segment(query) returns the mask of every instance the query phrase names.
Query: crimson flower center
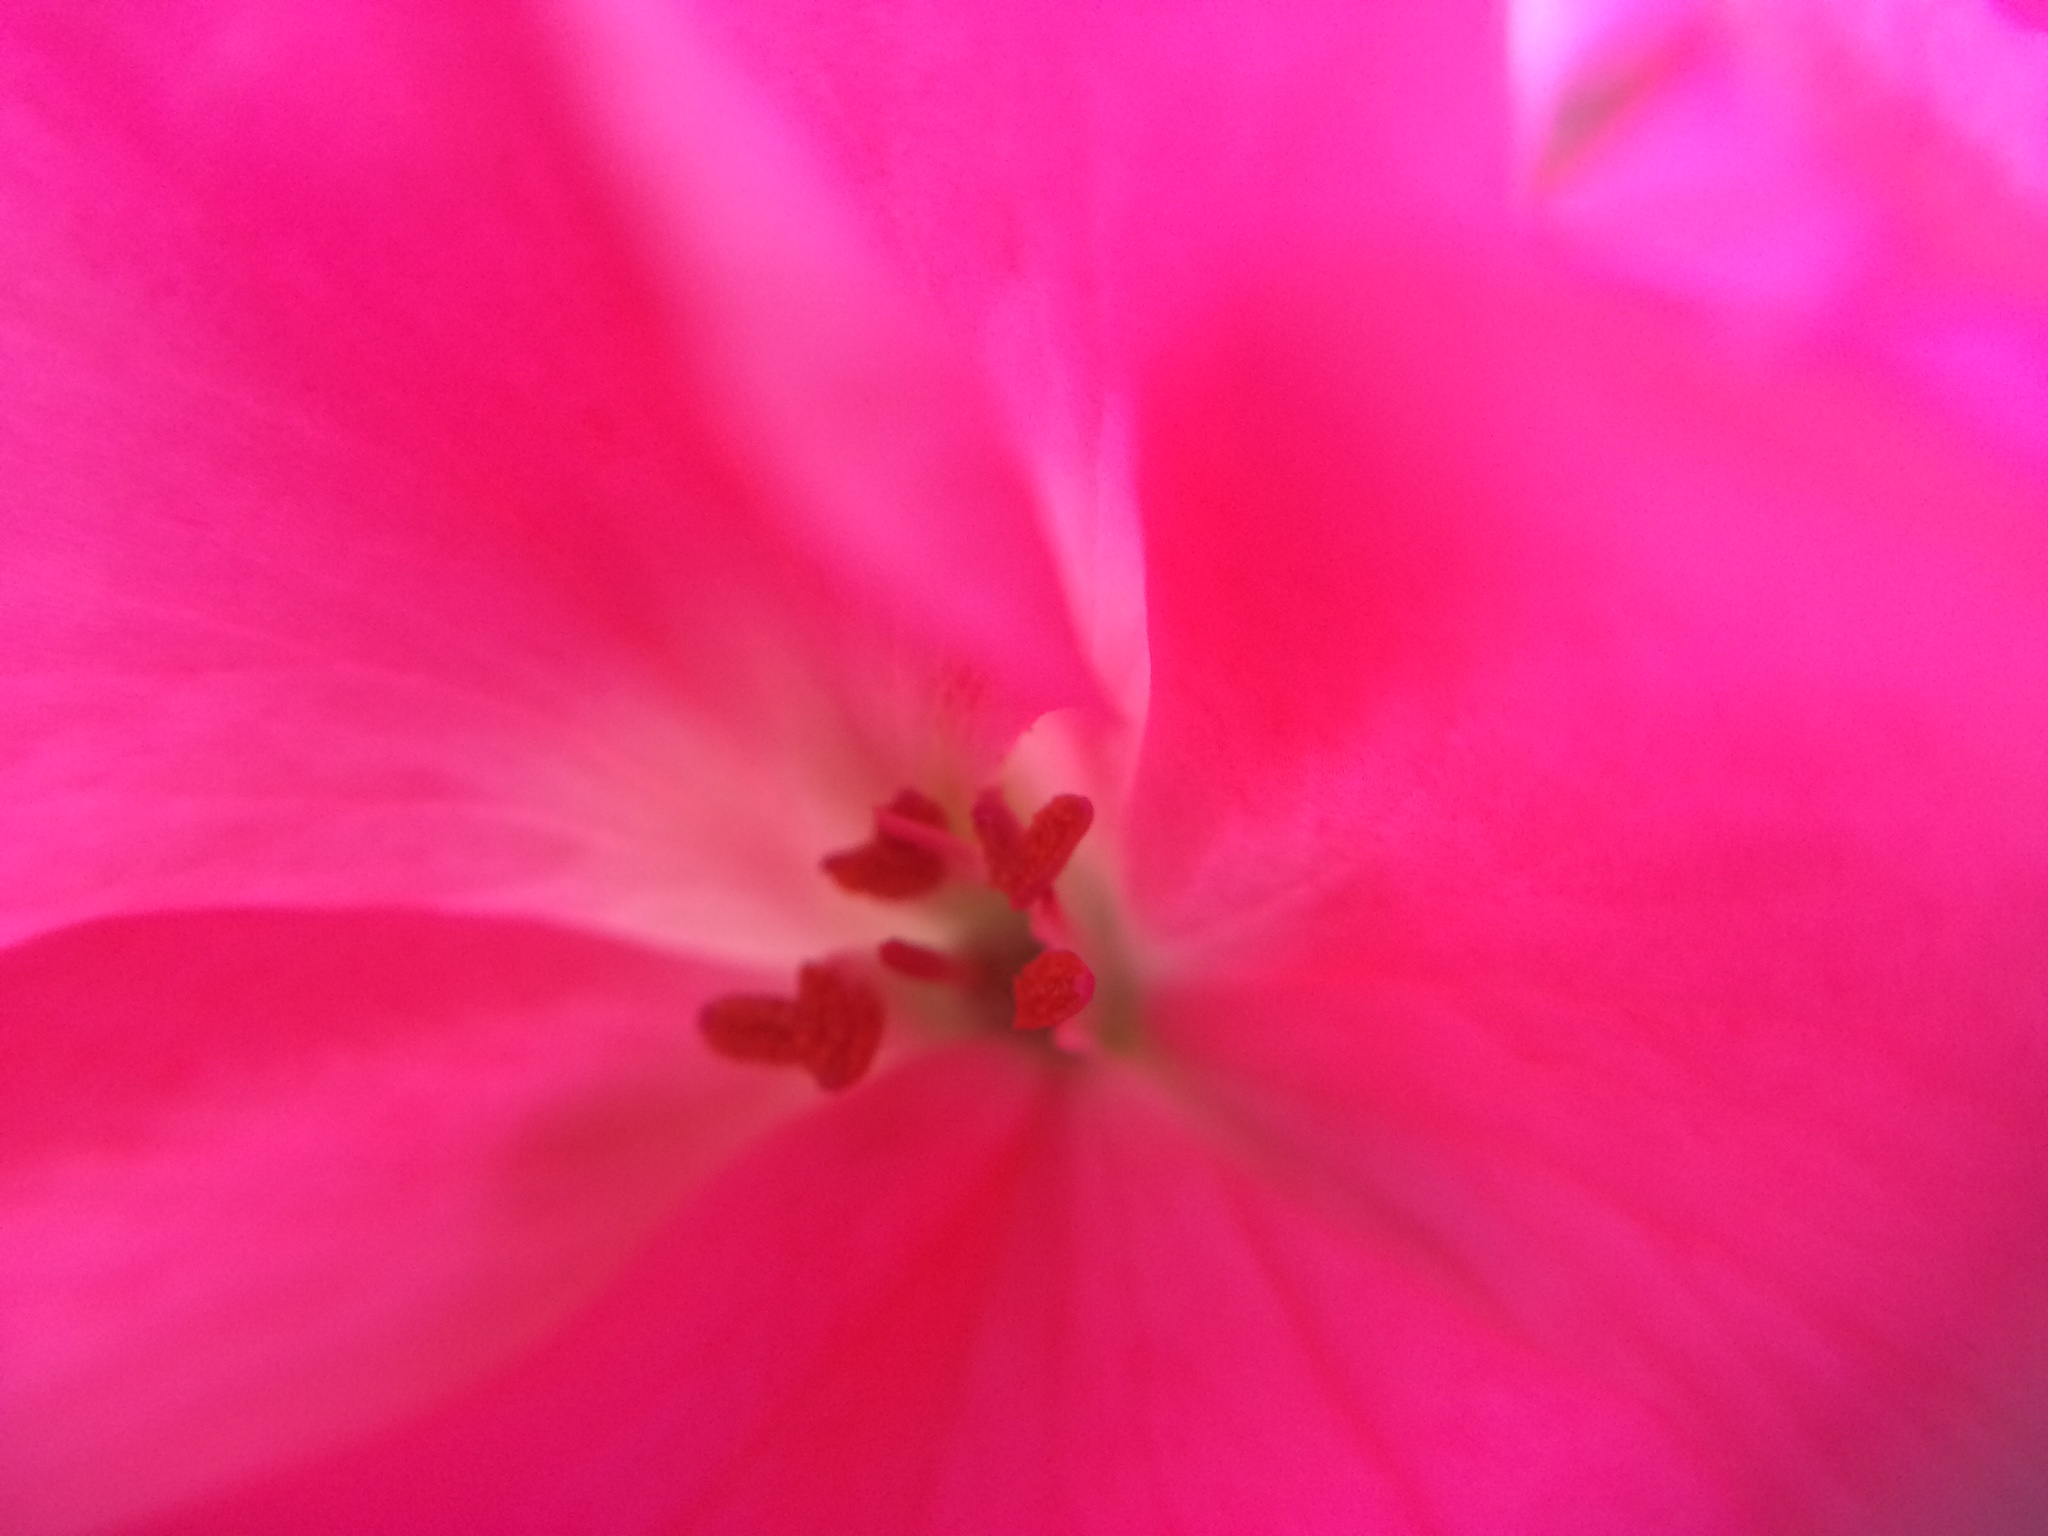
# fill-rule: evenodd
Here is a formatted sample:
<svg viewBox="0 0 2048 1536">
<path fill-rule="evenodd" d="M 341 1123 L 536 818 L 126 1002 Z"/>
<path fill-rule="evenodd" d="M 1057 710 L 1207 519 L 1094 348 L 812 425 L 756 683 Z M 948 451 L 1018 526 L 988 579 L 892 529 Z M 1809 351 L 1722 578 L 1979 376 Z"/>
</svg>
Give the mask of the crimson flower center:
<svg viewBox="0 0 2048 1536">
<path fill-rule="evenodd" d="M 798 971 L 795 995 L 735 994 L 712 999 L 700 1012 L 699 1024 L 711 1049 L 732 1060 L 803 1067 L 827 1090 L 843 1089 L 865 1076 L 881 1044 L 886 1013 L 881 986 L 885 973 L 921 988 L 940 989 L 979 1018 L 1032 1034 L 1050 1032 L 1079 1015 L 1095 995 L 1095 974 L 1075 950 L 1054 886 L 1092 824 L 1094 807 L 1082 796 L 1062 793 L 1022 822 L 997 788 L 984 789 L 969 810 L 972 843 L 956 835 L 944 806 L 908 787 L 874 812 L 874 832 L 865 843 L 825 856 L 821 871 L 843 890 L 873 900 L 902 904 L 929 903 L 966 890 L 1000 895 L 1002 903 L 968 903 L 982 914 L 947 948 L 892 937 L 868 954 L 846 954 L 806 963 Z"/>
</svg>

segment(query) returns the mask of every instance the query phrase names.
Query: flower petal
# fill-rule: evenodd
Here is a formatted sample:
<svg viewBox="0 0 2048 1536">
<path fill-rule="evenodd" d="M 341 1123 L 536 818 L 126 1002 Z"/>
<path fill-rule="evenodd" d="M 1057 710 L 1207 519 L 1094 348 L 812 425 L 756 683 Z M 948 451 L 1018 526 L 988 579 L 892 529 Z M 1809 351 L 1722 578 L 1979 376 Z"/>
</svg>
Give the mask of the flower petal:
<svg viewBox="0 0 2048 1536">
<path fill-rule="evenodd" d="M 687 47 L 642 55 L 633 108 L 663 80 L 693 103 L 647 131 L 695 171 L 652 194 L 621 171 L 623 127 L 585 110 L 619 62 L 565 23 L 529 26 L 503 6 L 221 5 L 13 8 L 3 26 L 5 115 L 0 120 L 0 385 L 10 402 L 0 461 L 10 495 L 0 519 L 0 939 L 106 912 L 197 904 L 411 902 L 567 917 L 666 940 L 788 948 L 814 897 L 816 856 L 863 823 L 868 802 L 955 752 L 989 761 L 1034 714 L 1087 691 L 1025 486 L 960 373 L 893 304 L 800 172 Z"/>
<path fill-rule="evenodd" d="M 155 1527 L 160 1531 L 428 1532 L 478 1529 L 826 1533 L 1233 1533 L 1277 1523 L 1292 1531 L 1556 1532 L 1733 1530 L 1724 1504 L 1669 1431 L 1640 1409 L 1500 1335 L 1489 1318 L 1254 1176 L 1124 1071 L 1037 1073 L 1022 1054 L 989 1050 L 923 1062 L 795 1127 L 711 1193 L 639 1272 L 540 1358 L 450 1412 L 352 1455 Z M 720 1275 L 708 1278 L 688 1254 L 719 1251 Z"/>
<path fill-rule="evenodd" d="M 1875 353 L 1993 434 L 2048 462 L 2048 36 L 2041 35 L 2039 7 L 2012 0 L 1795 0 L 1791 4 L 1740 8 L 1729 20 L 1757 75 L 1789 95 L 1834 162 L 1837 179 L 1882 222 L 1886 246 L 1854 296 L 1853 318 Z"/>
<path fill-rule="evenodd" d="M 1869 366 L 1895 371 L 1992 435 L 2048 460 L 2048 73 L 2048 43 L 2014 0 L 1790 0 L 1781 4 L 1712 5 L 1696 0 L 1531 0 L 1516 7 L 1517 79 L 1537 212 L 1582 260 L 1733 315 L 1747 328 L 1852 337 Z"/>
<path fill-rule="evenodd" d="M 1715 22 L 1714 8 L 1700 0 L 1624 1 L 1620 5 L 1530 4 L 1516 8 L 1522 43 L 1517 82 L 1531 200 L 1548 230 L 1561 234 L 1603 271 L 1740 312 L 1807 320 L 1812 312 L 1830 313 L 1869 271 L 1877 242 L 1872 213 L 1851 191 L 1796 105 Z"/>
<path fill-rule="evenodd" d="M 527 925 L 407 916 L 213 913 L 113 921 L 70 930 L 0 957 L 0 1440 L 0 1525 L 25 1535 L 100 1529 L 285 1458 L 304 1457 L 443 1394 L 543 1332 L 619 1266 L 680 1196 L 738 1143 L 807 1095 L 790 1082 L 737 1075 L 705 1056 L 689 1023 L 704 995 L 731 980 L 623 947 Z"/>
<path fill-rule="evenodd" d="M 1867 1529 L 1904 1485 L 1958 1478 L 1962 1445 L 1990 1446 L 2048 1374 L 2048 1163 L 2035 1128 L 2048 1111 L 2042 1032 L 2048 1017 L 2048 547 L 2042 488 L 1869 382 L 1807 358 L 1760 369 L 1714 352 L 1668 312 L 1591 304 L 1568 287 L 1387 264 L 1248 304 L 1211 352 L 1176 359 L 1151 434 L 1152 724 L 1132 810 L 1134 865 L 1162 973 L 1192 1001 L 1156 1005 L 1147 1029 L 1302 1185 L 1372 1221 L 1414 1264 L 1479 1290 L 1518 1336 L 1644 1402 L 1790 1529 Z"/>
<path fill-rule="evenodd" d="M 1672 839 L 1776 817 L 1933 863 L 1979 857 L 2028 869 L 2048 752 L 2043 631 L 2048 628 L 2048 485 L 1871 382 L 1816 355 L 1754 363 L 1711 345 L 1683 318 L 1535 271 L 1500 271 L 1439 255 L 1273 276 L 1157 369 L 1144 450 L 1156 710 L 1135 795 L 1134 880 L 1162 939 L 1253 919 L 1259 907 L 1374 882 L 1375 843 L 1414 816 L 1451 816 L 1479 837 L 1503 816 L 1544 815 L 1566 847 L 1582 814 L 1627 812 L 1597 776 L 1625 772 L 1665 806 Z M 1547 813 L 1538 792 L 1582 776 L 1587 783 Z"/>
<path fill-rule="evenodd" d="M 795 0 L 719 0 L 693 8 L 762 85 L 825 148 L 893 255 L 982 362 L 1016 432 L 1031 449 L 1047 525 L 1092 662 L 1129 720 L 1142 721 L 1145 687 L 1142 553 L 1131 503 L 1129 415 L 1132 360 L 1235 265 L 1318 240 L 1447 227 L 1494 239 L 1512 220 L 1501 11 L 1491 0 L 1442 0 L 1436 4 L 1261 4 L 1256 0 L 1203 0 L 1171 6 L 987 0 L 884 0 L 850 9 Z"/>
<path fill-rule="evenodd" d="M 1859 94 L 1881 92 L 1903 105 L 1922 127 L 1935 126 L 1985 156 L 2003 172 L 2001 180 L 2022 198 L 2048 208 L 2048 18 L 2036 0 L 1792 0 L 1787 4 L 1736 15 L 1771 45 L 1802 47 L 1812 83 L 1834 98 L 1818 103 L 1824 112 L 1857 111 Z"/>
<path fill-rule="evenodd" d="M 1311 232 L 1450 226 L 1498 231 L 1507 216 L 1506 97 L 1500 11 L 1490 4 L 1264 7 L 1242 0 L 1174 6 L 888 0 L 850 13 L 791 0 L 703 7 L 737 57 L 831 147 L 894 248 L 977 340 L 1002 343 L 983 328 L 1048 319 L 1068 360 L 1097 359 L 1210 280 L 1222 255 L 1286 248 Z M 1051 313 L 1016 314 L 1019 284 Z"/>
<path fill-rule="evenodd" d="M 934 1431 L 950 1408 L 954 1373 L 976 1322 L 990 1248 L 1002 1241 L 1021 1164 L 1042 1145 L 1044 1082 L 1007 1041 L 932 1054 L 831 1101 L 761 1142 L 708 1187 L 605 1297 L 516 1369 L 417 1425 L 397 1427 L 353 1452 L 166 1520 L 164 1530 L 348 1532 L 598 1529 L 617 1535 L 670 1530 L 915 1530 L 925 1485 L 945 1451 Z"/>
</svg>

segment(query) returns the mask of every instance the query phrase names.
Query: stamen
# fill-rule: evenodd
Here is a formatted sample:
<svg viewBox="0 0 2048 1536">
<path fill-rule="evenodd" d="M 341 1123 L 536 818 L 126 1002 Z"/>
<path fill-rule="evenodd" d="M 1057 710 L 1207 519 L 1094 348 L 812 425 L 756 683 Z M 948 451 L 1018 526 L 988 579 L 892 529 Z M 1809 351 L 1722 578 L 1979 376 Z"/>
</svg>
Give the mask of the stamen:
<svg viewBox="0 0 2048 1536">
<path fill-rule="evenodd" d="M 975 1012 L 1001 1018 L 1003 991 L 1011 993 L 1013 1027 L 1026 1031 L 1049 1031 L 1079 1014 L 1095 995 L 1095 975 L 1077 954 L 1059 946 L 1070 938 L 1052 887 L 1092 824 L 1093 805 L 1078 794 L 1056 795 L 1023 825 L 996 787 L 979 794 L 970 813 L 981 856 L 952 832 L 944 808 L 917 790 L 905 789 L 874 812 L 874 834 L 863 844 L 828 855 L 821 867 L 842 889 L 883 899 L 907 900 L 926 895 L 956 874 L 976 883 L 980 872 L 1025 920 L 997 915 L 982 898 L 953 904 L 968 921 L 962 951 L 954 953 L 895 937 L 877 946 L 876 956 L 885 970 L 920 982 L 949 984 L 965 991 Z M 845 1088 L 867 1075 L 878 1052 L 885 1020 L 881 995 L 857 966 L 841 958 L 800 966 L 795 998 L 747 994 L 713 999 L 700 1010 L 699 1025 L 712 1051 L 739 1061 L 804 1066 L 828 1092 Z"/>
<path fill-rule="evenodd" d="M 769 996 L 741 995 L 714 999 L 700 1011 L 699 1025 L 713 1051 L 730 1059 L 777 1064 L 797 1063 L 805 1059 L 804 1039 L 797 1020 L 797 1004 L 788 999 Z"/>
<path fill-rule="evenodd" d="M 928 850 L 880 834 L 865 844 L 829 856 L 822 861 L 823 870 L 841 887 L 850 892 L 890 900 L 911 900 L 936 888 L 945 878 L 944 862 Z"/>
<path fill-rule="evenodd" d="M 1007 880 L 1022 851 L 1024 834 L 1022 826 L 999 789 L 992 787 L 983 790 L 977 797 L 970 814 L 977 838 L 981 845 L 992 883 L 1007 892 Z"/>
<path fill-rule="evenodd" d="M 898 939 L 890 939 L 878 946 L 878 957 L 885 967 L 902 975 L 918 980 L 938 982 L 947 981 L 970 984 L 978 978 L 978 968 L 953 956 L 926 946 Z"/>
<path fill-rule="evenodd" d="M 875 814 L 876 833 L 863 845 L 826 856 L 821 862 L 826 873 L 845 890 L 886 900 L 908 900 L 921 896 L 942 885 L 947 873 L 946 859 L 939 849 L 951 837 L 943 807 L 917 791 L 905 788 Z"/>
<path fill-rule="evenodd" d="M 700 1012 L 699 1025 L 713 1051 L 730 1059 L 779 1065 L 800 1064 L 809 1070 L 822 1088 L 835 1091 L 859 1080 L 866 1073 L 878 1049 L 884 1024 L 881 1000 L 867 984 L 831 964 L 807 964 L 800 969 L 796 999 L 757 995 L 737 995 L 711 1000 Z"/>
<path fill-rule="evenodd" d="M 1096 979 L 1087 964 L 1071 951 L 1052 949 L 1040 953 L 1018 972 L 1012 984 L 1015 1003 L 1014 1027 L 1020 1030 L 1049 1030 L 1077 1015 L 1093 997 Z"/>
<path fill-rule="evenodd" d="M 948 818 L 942 806 L 915 789 L 904 788 L 887 804 L 877 808 L 874 814 L 877 832 L 941 852 L 958 841 L 952 837 Z"/>
<path fill-rule="evenodd" d="M 949 821 L 944 809 L 937 801 L 915 789 L 906 787 L 900 790 L 885 807 L 880 808 L 877 813 L 893 815 L 944 831 L 949 827 Z"/>
<path fill-rule="evenodd" d="M 978 795 L 972 813 L 975 830 L 982 845 L 991 883 L 1020 911 L 1045 898 L 1093 822 L 1092 802 L 1074 793 L 1058 795 L 1035 814 L 1028 828 L 1022 827 L 998 789 L 990 788 Z"/>
<path fill-rule="evenodd" d="M 883 1008 L 879 998 L 868 985 L 828 964 L 807 964 L 800 969 L 796 1013 L 809 1038 L 805 1063 L 821 1087 L 832 1092 L 851 1085 L 866 1074 L 878 1050 L 883 1028 Z"/>
<path fill-rule="evenodd" d="M 1060 794 L 1038 811 L 1026 831 L 1019 875 L 1027 887 L 1021 906 L 1048 892 L 1093 823 L 1092 802 L 1076 794 Z"/>
</svg>

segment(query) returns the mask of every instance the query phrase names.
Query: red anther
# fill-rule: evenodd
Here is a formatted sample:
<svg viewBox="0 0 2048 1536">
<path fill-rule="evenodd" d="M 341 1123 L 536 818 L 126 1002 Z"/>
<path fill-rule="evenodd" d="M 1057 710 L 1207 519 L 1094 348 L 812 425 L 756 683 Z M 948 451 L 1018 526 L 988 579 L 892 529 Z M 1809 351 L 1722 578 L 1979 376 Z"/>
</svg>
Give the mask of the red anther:
<svg viewBox="0 0 2048 1536">
<path fill-rule="evenodd" d="M 888 900 L 907 900 L 926 894 L 943 883 L 947 869 L 941 856 L 915 844 L 880 833 L 860 846 L 827 856 L 820 866 L 844 890 Z"/>
<path fill-rule="evenodd" d="M 948 834 L 945 810 L 922 793 L 906 787 L 876 813 L 876 833 L 864 844 L 826 856 L 820 866 L 842 889 L 887 900 L 909 900 L 923 895 L 943 884 L 947 871 L 945 856 L 922 837 L 898 835 L 891 824 Z"/>
<path fill-rule="evenodd" d="M 878 956 L 884 967 L 903 975 L 923 981 L 957 981 L 967 979 L 970 968 L 952 956 L 926 946 L 898 939 L 889 939 L 878 946 Z"/>
<path fill-rule="evenodd" d="M 808 1052 L 803 1030 L 799 1026 L 797 1004 L 787 999 L 768 996 L 742 995 L 718 998 L 706 1004 L 700 1012 L 699 1025 L 713 1051 L 733 1060 L 781 1064 L 801 1062 Z"/>
<path fill-rule="evenodd" d="M 1028 828 L 1022 827 L 997 788 L 982 791 L 973 808 L 974 823 L 987 863 L 991 882 L 1020 911 L 1046 896 L 1092 824 L 1093 804 L 1083 796 L 1062 793 L 1044 806 L 1034 816 Z"/>
<path fill-rule="evenodd" d="M 1047 893 L 1092 825 L 1093 809 L 1091 801 L 1076 794 L 1061 794 L 1037 811 L 1025 832 L 1019 862 L 1020 883 L 1026 886 L 1020 897 L 1012 897 L 1020 907 Z"/>
<path fill-rule="evenodd" d="M 944 809 L 935 801 L 915 790 L 906 789 L 899 792 L 889 804 L 877 808 L 874 814 L 877 837 L 891 839 L 927 850 L 949 864 L 964 851 L 964 845 L 953 835 Z"/>
<path fill-rule="evenodd" d="M 949 822 L 943 807 L 929 797 L 914 789 L 906 788 L 899 791 L 887 805 L 878 809 L 877 815 L 886 813 L 944 831 L 949 829 Z"/>
<path fill-rule="evenodd" d="M 1029 962 L 1016 975 L 1012 984 L 1015 1002 L 1014 1027 L 1020 1030 L 1048 1030 L 1077 1015 L 1093 997 L 1096 978 L 1081 957 L 1067 950 L 1045 950 Z"/>
<path fill-rule="evenodd" d="M 869 985 L 829 964 L 809 964 L 801 967 L 795 1012 L 806 1047 L 804 1062 L 822 1088 L 833 1092 L 857 1082 L 868 1070 L 878 1049 L 883 1029 L 883 1008 L 880 999 Z"/>
<path fill-rule="evenodd" d="M 831 964 L 809 964 L 800 968 L 796 999 L 759 995 L 735 995 L 712 1000 L 700 1011 L 699 1024 L 712 1050 L 733 1060 L 774 1064 L 802 1064 L 827 1091 L 845 1088 L 865 1075 L 877 1051 L 884 1023 L 881 999 L 867 983 Z"/>
</svg>

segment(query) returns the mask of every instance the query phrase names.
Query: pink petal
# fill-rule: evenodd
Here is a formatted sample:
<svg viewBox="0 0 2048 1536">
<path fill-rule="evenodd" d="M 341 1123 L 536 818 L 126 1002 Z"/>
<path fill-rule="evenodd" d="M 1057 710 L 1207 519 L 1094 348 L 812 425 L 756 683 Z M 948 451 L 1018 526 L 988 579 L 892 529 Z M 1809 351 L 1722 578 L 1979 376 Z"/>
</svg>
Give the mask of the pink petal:
<svg viewBox="0 0 2048 1536">
<path fill-rule="evenodd" d="M 1356 1230 L 1257 1180 L 1141 1083 L 1120 1072 L 1033 1071 L 1024 1052 L 987 1047 L 921 1063 L 794 1126 L 722 1181 L 616 1291 L 535 1360 L 452 1410 L 352 1455 L 151 1528 L 162 1532 L 548 1530 L 917 1533 L 1355 1531 L 1555 1532 L 1730 1529 L 1723 1504 L 1671 1434 L 1643 1411 L 1502 1335 L 1481 1309 L 1444 1293 Z"/>
<path fill-rule="evenodd" d="M 1001 347 L 1026 341 L 983 331 L 1048 322 L 1067 359 L 1084 362 L 1131 340 L 1129 330 L 1207 284 L 1224 254 L 1284 247 L 1313 231 L 1449 225 L 1497 231 L 1507 214 L 1506 103 L 1499 15 L 1492 4 L 1262 6 L 1243 0 L 1171 6 L 888 0 L 851 10 L 790 0 L 709 5 L 711 22 L 780 101 L 828 144 L 901 258 L 978 337 Z"/>
<path fill-rule="evenodd" d="M 823 145 L 893 254 L 982 360 L 1044 486 L 1045 517 L 1093 663 L 1129 716 L 1143 716 L 1143 562 L 1128 497 L 1130 363 L 1154 334 L 1243 259 L 1343 235 L 1449 228 L 1496 238 L 1510 222 L 1507 110 L 1499 8 L 1485 0 L 1441 0 L 1435 4 L 1262 4 L 1255 0 L 1210 0 L 1172 6 L 993 0 L 888 0 L 851 7 L 786 0 L 726 0 L 696 8 L 779 103 Z"/>
<path fill-rule="evenodd" d="M 443 1394 L 544 1332 L 622 1262 L 679 1197 L 736 1144 L 807 1094 L 783 1079 L 743 1077 L 705 1057 L 686 1021 L 722 978 L 640 952 L 527 925 L 376 915 L 221 914 L 106 921 L 19 948 L 0 960 L 0 1417 L 0 1525 L 23 1536 L 98 1529 L 282 1460 L 307 1456 Z"/>
<path fill-rule="evenodd" d="M 2048 892 L 2048 537 L 2041 484 L 2011 474 L 1863 380 L 1788 359 L 1762 373 L 1698 350 L 1684 324 L 1652 309 L 1593 311 L 1566 288 L 1383 265 L 1245 304 L 1206 351 L 1175 357 L 1147 443 L 1155 703 L 1133 814 L 1133 863 L 1161 962 L 1197 979 L 1150 1017 L 1163 1047 L 1198 1064 L 1197 1088 L 1287 1176 L 1370 1223 L 1388 1248 L 1450 1287 L 1476 1287 L 1514 1336 L 1675 1425 L 1723 1480 L 1790 1529 L 1863 1529 L 1909 1488 L 1940 1506 L 2048 1381 L 2048 1158 L 2041 1146 Z"/>
<path fill-rule="evenodd" d="M 2038 6 L 1947 0 L 1800 0 L 1745 17 L 1744 32 L 1758 70 L 1788 84 L 1837 163 L 1839 178 L 1885 221 L 1886 257 L 1857 296 L 1855 319 L 1886 357 L 1985 428 L 2048 462 L 2048 38 L 2039 31 Z"/>
<path fill-rule="evenodd" d="M 947 1449 L 933 1429 L 953 1403 L 953 1376 L 976 1318 L 990 1246 L 1003 1242 L 1023 1161 L 1043 1144 L 1045 1085 L 1023 1051 L 1007 1042 L 927 1057 L 831 1101 L 762 1142 L 709 1186 L 600 1302 L 519 1367 L 418 1425 L 396 1430 L 354 1452 L 168 1521 L 166 1530 L 338 1532 L 599 1529 L 611 1536 L 662 1529 L 915 1529 L 917 1504 Z"/>
<path fill-rule="evenodd" d="M 1444 955 L 1388 957 L 1378 985 L 1279 981 L 1167 1000 L 1157 1014 L 1165 1042 L 1197 1066 L 1192 1089 L 1268 1175 L 1359 1232 L 1406 1272 L 1469 1304 L 1502 1334 L 1564 1376 L 1672 1428 L 1695 1462 L 1760 1529 L 1865 1530 L 1902 1508 L 1951 1512 L 1913 1529 L 1949 1530 L 1987 1462 L 2014 1455 L 2016 1432 L 2038 1427 L 2048 1330 L 2038 1299 L 2048 1249 L 2048 1182 L 2035 1131 L 2044 1110 L 2037 1046 L 1991 1009 L 1961 1015 L 1962 977 L 1939 987 L 1894 973 L 1832 1003 L 1854 1019 L 1828 1018 L 1752 926 L 1720 947 L 1669 940 L 1661 957 L 1673 973 L 1737 972 L 1745 994 L 1597 970 L 1563 940 L 1546 966 L 1485 951 L 1477 938 Z M 1990 1037 L 1926 1041 L 1924 1016 L 1934 1012 Z M 2029 1496 L 2037 1518 L 2047 1492 L 2035 1478 Z M 1840 955 L 1801 955 L 1814 968 Z"/>
<path fill-rule="evenodd" d="M 1796 105 L 1740 45 L 1716 28 L 1708 6 L 1626 3 L 1588 36 L 1550 43 L 1560 54 L 1522 71 L 1525 154 L 1533 201 L 1547 231 L 1562 235 L 1601 270 L 1637 283 L 1779 321 L 1832 313 L 1867 276 L 1879 235 L 1877 216 L 1841 181 L 1840 168 Z"/>
<path fill-rule="evenodd" d="M 1794 0 L 1748 22 L 1774 44 L 1805 49 L 1811 82 L 1832 96 L 1825 111 L 1859 110 L 1862 92 L 1882 93 L 1921 122 L 1964 143 L 1998 167 L 2005 185 L 2040 208 L 2048 205 L 2048 35 L 2048 12 L 2035 0 Z"/>
<path fill-rule="evenodd" d="M 865 819 L 866 803 L 953 752 L 985 761 L 1037 711 L 1087 692 L 1023 483 L 956 365 L 916 332 L 798 168 L 679 36 L 625 68 L 597 24 L 523 27 L 505 7 L 347 4 L 312 7 L 15 7 L 4 24 L 6 116 L 0 118 L 0 390 L 6 391 L 0 579 L 0 938 L 114 910 L 246 902 L 410 902 L 569 916 L 624 931 L 708 943 L 800 924 L 818 853 Z"/>
</svg>

